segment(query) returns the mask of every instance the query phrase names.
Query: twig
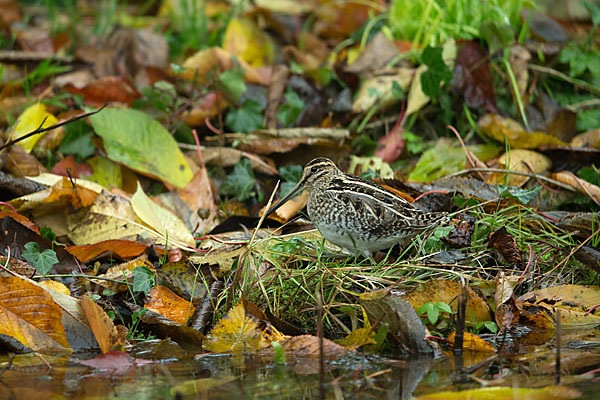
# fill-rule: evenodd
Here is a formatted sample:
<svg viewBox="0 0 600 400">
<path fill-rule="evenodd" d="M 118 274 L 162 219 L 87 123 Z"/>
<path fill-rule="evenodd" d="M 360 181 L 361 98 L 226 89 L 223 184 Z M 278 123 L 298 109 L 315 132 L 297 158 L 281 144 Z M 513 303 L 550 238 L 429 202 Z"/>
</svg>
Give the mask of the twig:
<svg viewBox="0 0 600 400">
<path fill-rule="evenodd" d="M 26 134 L 18 138 L 10 140 L 0 147 L 0 151 L 7 147 L 26 139 L 37 134 L 43 133 L 60 127 L 67 124 L 80 120 L 95 114 L 103 110 L 107 105 L 106 103 L 99 109 L 95 111 L 87 113 L 82 114 L 65 121 L 55 124 L 45 128 L 42 127 L 46 121 L 47 117 L 43 120 L 39 127 L 33 131 Z"/>
<path fill-rule="evenodd" d="M 538 174 L 529 173 L 504 169 L 494 168 L 470 168 L 472 169 L 459 171 L 445 176 L 445 178 L 453 177 L 468 174 L 474 172 L 491 172 L 504 173 L 525 176 L 542 180 L 555 185 L 564 189 L 575 192 L 578 190 L 572 186 Z"/>
<path fill-rule="evenodd" d="M 592 85 L 587 82 L 572 78 L 565 74 L 551 68 L 533 64 L 529 64 L 527 68 L 537 71 L 549 74 L 557 77 L 562 79 L 571 84 L 582 88 L 600 97 L 600 89 L 594 85 Z"/>
</svg>

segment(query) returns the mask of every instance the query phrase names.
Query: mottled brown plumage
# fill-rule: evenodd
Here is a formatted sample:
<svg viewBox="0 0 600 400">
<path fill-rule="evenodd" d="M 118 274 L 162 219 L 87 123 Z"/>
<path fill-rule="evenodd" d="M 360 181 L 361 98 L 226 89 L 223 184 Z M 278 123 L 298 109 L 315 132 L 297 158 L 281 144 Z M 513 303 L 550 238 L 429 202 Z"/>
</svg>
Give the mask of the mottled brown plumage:
<svg viewBox="0 0 600 400">
<path fill-rule="evenodd" d="M 370 181 L 342 173 L 331 160 L 324 158 L 316 158 L 305 165 L 302 178 L 292 191 L 266 212 L 268 216 L 303 188 L 309 191 L 307 206 L 310 219 L 325 238 L 336 245 L 371 258 L 373 251 L 389 248 L 398 243 L 402 245 L 419 233 L 424 231 L 448 220 L 447 213 L 429 213 L 415 208 L 412 204 L 385 188 Z"/>
</svg>

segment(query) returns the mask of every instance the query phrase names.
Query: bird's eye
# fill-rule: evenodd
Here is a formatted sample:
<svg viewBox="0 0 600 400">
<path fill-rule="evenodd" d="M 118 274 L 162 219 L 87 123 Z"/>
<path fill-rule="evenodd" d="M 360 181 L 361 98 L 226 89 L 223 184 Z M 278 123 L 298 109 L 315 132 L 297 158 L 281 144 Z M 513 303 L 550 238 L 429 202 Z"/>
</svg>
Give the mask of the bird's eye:
<svg viewBox="0 0 600 400">
<path fill-rule="evenodd" d="M 316 173 L 318 171 L 318 167 L 317 166 L 313 166 L 310 171 L 312 172 L 310 173 Z"/>
</svg>

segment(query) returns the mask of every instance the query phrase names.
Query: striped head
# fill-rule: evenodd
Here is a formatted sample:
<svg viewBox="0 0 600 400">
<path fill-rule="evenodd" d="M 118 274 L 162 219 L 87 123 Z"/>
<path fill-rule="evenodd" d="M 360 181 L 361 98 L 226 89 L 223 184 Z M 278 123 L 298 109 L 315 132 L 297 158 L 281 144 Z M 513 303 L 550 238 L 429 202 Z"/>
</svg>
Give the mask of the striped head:
<svg viewBox="0 0 600 400">
<path fill-rule="evenodd" d="M 320 183 L 325 184 L 335 177 L 343 174 L 332 161 L 326 158 L 316 158 L 305 165 L 302 177 L 296 186 L 283 198 L 276 204 L 269 209 L 265 214 L 267 216 L 271 214 L 286 202 L 293 197 L 304 188 L 311 190 Z"/>
<path fill-rule="evenodd" d="M 332 178 L 336 176 L 343 174 L 334 163 L 329 159 L 320 157 L 314 159 L 305 165 L 302 178 L 298 184 L 301 187 L 305 187 L 310 190 L 318 182 L 328 181 L 329 179 L 323 180 L 324 177 Z"/>
</svg>

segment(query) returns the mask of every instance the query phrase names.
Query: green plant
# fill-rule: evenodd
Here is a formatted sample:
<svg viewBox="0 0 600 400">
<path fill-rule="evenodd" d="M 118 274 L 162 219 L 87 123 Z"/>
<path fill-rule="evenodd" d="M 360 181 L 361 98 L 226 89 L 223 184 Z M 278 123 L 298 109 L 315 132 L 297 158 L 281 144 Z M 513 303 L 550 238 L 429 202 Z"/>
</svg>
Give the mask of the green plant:
<svg viewBox="0 0 600 400">
<path fill-rule="evenodd" d="M 277 112 L 277 117 L 282 124 L 286 127 L 288 127 L 294 123 L 298 117 L 305 105 L 296 92 L 291 89 L 288 89 L 284 96 L 286 101 L 285 103 L 280 106 Z"/>
<path fill-rule="evenodd" d="M 225 120 L 225 123 L 228 128 L 234 132 L 249 133 L 259 129 L 263 128 L 263 106 L 254 100 L 246 99 L 242 105 L 242 106 L 236 109 L 229 111 Z"/>
<path fill-rule="evenodd" d="M 50 249 L 42 251 L 39 245 L 35 242 L 29 242 L 24 245 L 25 251 L 21 254 L 23 258 L 33 265 L 34 267 L 40 274 L 45 276 L 59 260 L 57 259 L 56 252 Z"/>
<path fill-rule="evenodd" d="M 243 157 L 235 166 L 233 172 L 227 176 L 219 189 L 220 194 L 225 195 L 233 196 L 239 201 L 244 201 L 254 196 L 258 196 L 260 202 L 262 199 L 262 192 L 259 188 L 255 190 L 255 182 L 254 173 L 249 159 Z"/>
<path fill-rule="evenodd" d="M 516 0 L 490 0 L 486 1 L 472 0 L 423 0 L 419 1 L 405 0 L 393 0 L 390 7 L 388 22 L 389 29 L 395 38 L 413 41 L 413 48 L 429 46 L 438 46 L 450 38 L 459 39 L 473 39 L 479 37 L 480 27 L 488 21 L 502 21 L 508 23 L 518 30 L 520 23 L 520 13 L 524 6 L 534 6 L 536 1 Z"/>
<path fill-rule="evenodd" d="M 133 284 L 133 291 L 141 291 L 147 294 L 156 284 L 155 274 L 148 268 L 144 266 L 140 266 L 135 268 L 132 272 L 134 277 Z"/>
<path fill-rule="evenodd" d="M 23 88 L 26 94 L 28 94 L 32 87 L 40 83 L 49 77 L 69 71 L 71 67 L 65 66 L 60 66 L 57 62 L 50 58 L 48 58 L 40 63 L 37 67 L 26 76 L 23 81 Z"/>
<path fill-rule="evenodd" d="M 484 328 L 488 330 L 489 332 L 494 333 L 498 332 L 498 327 L 496 323 L 492 321 L 482 321 L 475 323 L 473 326 L 473 333 L 475 334 L 479 334 Z"/>
<path fill-rule="evenodd" d="M 436 324 L 438 320 L 441 313 L 445 313 L 452 314 L 452 310 L 450 306 L 446 303 L 442 302 L 427 302 L 420 307 L 417 311 L 418 315 L 422 315 L 427 314 L 427 320 L 432 324 Z"/>
<path fill-rule="evenodd" d="M 453 77 L 453 73 L 443 60 L 442 55 L 443 49 L 440 47 L 433 47 L 427 46 L 423 51 L 421 57 L 421 62 L 429 68 L 421 74 L 421 81 L 423 92 L 428 96 L 433 99 L 437 98 L 441 91 L 441 83 L 449 83 Z"/>
<path fill-rule="evenodd" d="M 280 186 L 280 196 L 282 197 L 288 194 L 291 190 L 300 180 L 302 178 L 303 170 L 302 166 L 298 165 L 287 165 L 279 168 L 279 174 L 283 180 Z"/>
</svg>

